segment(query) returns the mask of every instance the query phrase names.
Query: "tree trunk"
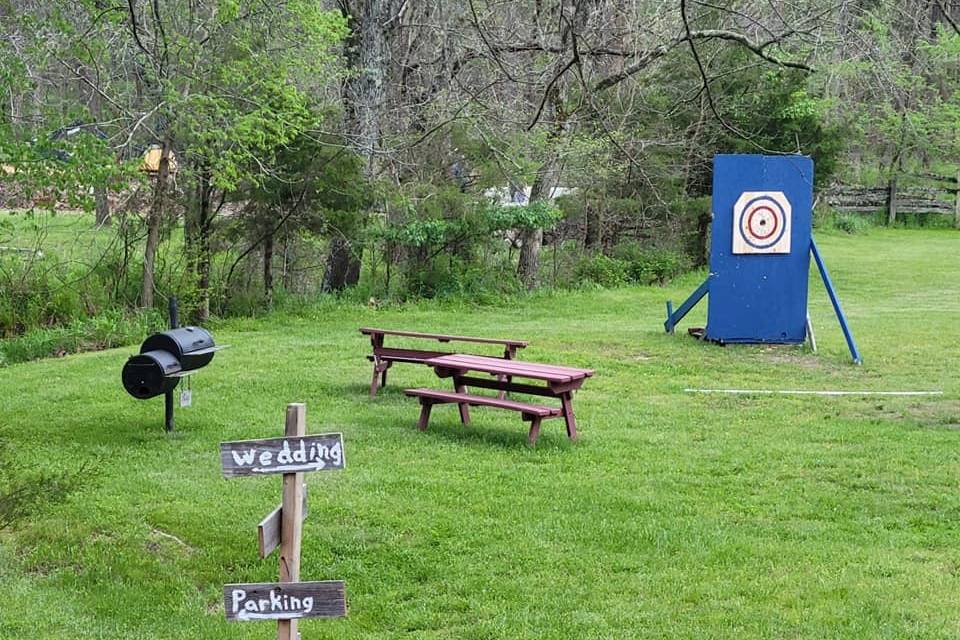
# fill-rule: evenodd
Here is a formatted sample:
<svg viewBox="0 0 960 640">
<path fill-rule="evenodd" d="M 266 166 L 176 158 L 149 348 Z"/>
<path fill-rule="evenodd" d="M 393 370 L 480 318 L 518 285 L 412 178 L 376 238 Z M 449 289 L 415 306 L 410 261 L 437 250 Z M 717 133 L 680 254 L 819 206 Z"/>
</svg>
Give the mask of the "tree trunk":
<svg viewBox="0 0 960 640">
<path fill-rule="evenodd" d="M 596 250 L 602 245 L 602 214 L 600 208 L 588 203 L 585 210 L 585 230 L 584 247 L 588 250 Z"/>
<path fill-rule="evenodd" d="M 359 0 L 350 17 L 351 36 L 347 40 L 346 56 L 348 65 L 355 73 L 346 80 L 343 90 L 345 100 L 346 118 L 352 140 L 351 145 L 364 161 L 363 174 L 369 178 L 375 174 L 375 155 L 380 145 L 381 111 L 385 95 L 385 83 L 390 61 L 390 51 L 386 24 L 392 21 L 401 3 L 396 0 Z"/>
<path fill-rule="evenodd" d="M 548 125 L 545 156 L 531 187 L 530 204 L 550 200 L 555 188 L 559 184 L 562 165 L 563 146 L 570 126 L 565 108 L 563 75 L 569 67 L 559 68 L 568 50 L 573 50 L 575 56 L 574 38 L 577 33 L 582 33 L 587 22 L 590 11 L 595 5 L 595 0 L 582 0 L 573 4 L 573 15 L 563 21 L 564 26 L 560 37 L 563 54 L 556 59 L 557 74 L 544 88 L 542 107 L 540 111 L 541 121 Z M 520 234 L 521 246 L 518 264 L 518 275 L 528 291 L 537 287 L 539 275 L 539 255 L 542 247 L 543 229 L 525 229 Z M 564 7 L 562 3 L 560 10 L 563 15 Z"/>
<path fill-rule="evenodd" d="M 518 274 L 525 287 L 529 290 L 535 289 L 539 283 L 539 257 L 542 246 L 543 236 L 542 228 L 535 229 L 523 229 L 520 234 L 521 245 L 518 266 Z M 560 158 L 555 148 L 548 151 L 548 158 L 540 167 L 531 189 L 530 204 L 549 200 L 557 181 L 557 176 L 560 166 Z"/>
<path fill-rule="evenodd" d="M 352 286 L 358 283 L 360 270 L 360 257 L 354 254 L 354 248 L 350 241 L 340 235 L 331 240 L 323 281 L 323 292 L 335 292 L 343 290 L 347 286 Z"/>
<path fill-rule="evenodd" d="M 163 209 L 163 204 L 169 172 L 170 140 L 164 140 L 162 146 L 161 153 L 151 206 L 147 218 L 148 233 L 146 241 L 144 257 L 144 267 L 141 298 L 141 306 L 146 309 L 154 307 L 154 289 L 155 285 L 154 276 L 156 253 L 158 248 Z"/>
<path fill-rule="evenodd" d="M 555 87 L 549 90 L 545 100 L 544 113 L 548 113 L 552 119 L 552 125 L 548 135 L 546 157 L 537 172 L 531 191 L 529 201 L 530 205 L 541 201 L 548 201 L 559 181 L 559 175 L 562 163 L 560 146 L 563 141 L 566 125 L 566 120 L 561 108 L 559 90 Z M 518 276 L 527 289 L 531 290 L 537 287 L 539 274 L 539 255 L 542 247 L 543 229 L 523 229 L 520 234 L 521 245 L 518 266 Z"/>
<path fill-rule="evenodd" d="M 111 214 L 107 191 L 104 186 L 98 186 L 94 188 L 95 208 L 95 223 L 97 227 L 109 226 L 111 222 Z"/>
<path fill-rule="evenodd" d="M 954 193 L 954 226 L 956 229 L 960 229 L 960 171 L 957 172 L 956 186 L 956 190 Z"/>
<path fill-rule="evenodd" d="M 529 290 L 535 289 L 539 283 L 539 255 L 542 247 L 543 229 L 524 229 L 520 235 L 521 245 L 518 264 L 518 274 L 525 287 Z"/>
<path fill-rule="evenodd" d="M 710 244 L 710 240 L 712 217 L 711 209 L 708 208 L 699 215 L 697 221 L 697 244 L 694 257 L 694 267 L 699 267 L 706 266 L 709 262 Z"/>
<path fill-rule="evenodd" d="M 293 268 L 296 263 L 297 255 L 296 251 L 297 247 L 294 239 L 291 238 L 291 233 L 284 234 L 282 283 L 285 290 L 290 291 L 295 290 L 295 273 Z M 296 291 L 302 291 L 300 288 Z"/>
<path fill-rule="evenodd" d="M 397 14 L 405 3 L 401 0 L 360 0 L 354 3 L 347 2 L 341 3 L 349 18 L 350 35 L 346 43 L 347 66 L 352 72 L 343 85 L 343 99 L 348 140 L 356 153 L 364 160 L 363 175 L 370 182 L 377 176 L 377 154 L 381 139 L 381 118 L 385 95 L 386 78 L 390 65 L 390 40 L 400 21 Z M 332 238 L 326 266 L 323 287 L 327 291 L 339 291 L 358 282 L 361 264 L 361 249 L 354 248 L 350 239 L 355 235 L 355 229 L 341 229 L 341 234 Z"/>
<path fill-rule="evenodd" d="M 889 181 L 888 188 L 888 216 L 887 225 L 891 226 L 895 225 L 897 212 L 897 180 L 896 173 L 893 173 Z"/>
<path fill-rule="evenodd" d="M 211 211 L 211 188 L 209 170 L 205 167 L 199 172 L 198 181 L 198 206 L 196 232 L 196 269 L 198 293 L 198 304 L 196 312 L 197 322 L 202 323 L 209 319 L 210 306 L 210 288 L 211 248 L 210 237 L 212 228 Z"/>
<path fill-rule="evenodd" d="M 152 211 L 148 215 L 147 222 L 148 230 L 145 247 L 141 300 L 141 307 L 145 309 L 153 308 L 154 303 L 154 288 L 155 284 L 154 280 L 155 260 L 156 253 L 159 242 L 159 214 Z"/>
<path fill-rule="evenodd" d="M 274 234 L 268 232 L 264 238 L 263 245 L 263 281 L 265 298 L 268 306 L 272 306 L 273 298 L 274 281 L 273 266 L 274 242 Z"/>
<path fill-rule="evenodd" d="M 101 184 L 94 186 L 95 216 L 95 224 L 97 228 L 111 225 L 110 217 L 111 213 L 108 198 L 108 194 L 106 186 Z M 92 92 L 90 102 L 90 108 L 92 117 L 99 122 L 102 118 L 101 97 L 98 92 Z M 95 78 L 88 78 L 88 73 L 82 72 L 83 78 L 93 86 L 97 79 Z"/>
</svg>

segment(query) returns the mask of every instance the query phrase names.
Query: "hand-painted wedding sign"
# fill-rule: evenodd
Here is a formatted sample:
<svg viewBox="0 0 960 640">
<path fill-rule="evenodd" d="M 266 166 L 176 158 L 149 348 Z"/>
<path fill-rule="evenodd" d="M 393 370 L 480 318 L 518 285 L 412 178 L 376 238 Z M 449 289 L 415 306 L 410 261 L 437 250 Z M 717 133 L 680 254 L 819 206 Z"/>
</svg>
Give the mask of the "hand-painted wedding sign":
<svg viewBox="0 0 960 640">
<path fill-rule="evenodd" d="M 224 477 L 231 477 L 280 473 L 290 473 L 340 469 L 344 467 L 343 447 L 341 434 L 335 433 L 293 438 L 289 437 L 221 443 L 221 460 Z"/>
<path fill-rule="evenodd" d="M 280 579 L 278 583 L 230 584 L 224 586 L 224 601 L 227 621 L 278 620 L 278 640 L 298 640 L 297 619 L 309 617 L 342 617 L 346 615 L 345 584 L 341 581 L 299 582 L 302 523 L 306 515 L 306 489 L 303 473 L 307 471 L 335 470 L 344 468 L 345 461 L 342 437 L 339 433 L 306 436 L 305 404 L 295 403 L 287 406 L 285 436 L 281 438 L 220 443 L 220 453 L 223 473 L 226 478 L 283 473 L 283 495 L 281 505 L 265 517 L 258 525 L 258 542 L 260 557 L 264 558 L 279 546 Z"/>
</svg>

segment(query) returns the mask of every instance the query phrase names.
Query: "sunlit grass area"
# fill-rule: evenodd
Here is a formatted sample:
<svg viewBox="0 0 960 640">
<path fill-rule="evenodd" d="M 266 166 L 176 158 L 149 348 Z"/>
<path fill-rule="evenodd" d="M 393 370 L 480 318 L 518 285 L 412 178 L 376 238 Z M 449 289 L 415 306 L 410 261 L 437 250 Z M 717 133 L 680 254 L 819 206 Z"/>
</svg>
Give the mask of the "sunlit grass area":
<svg viewBox="0 0 960 640">
<path fill-rule="evenodd" d="M 949 230 L 874 230 L 866 235 L 817 237 L 866 362 L 854 367 L 820 282 L 812 279 L 810 307 L 820 353 L 802 347 L 714 346 L 683 335 L 687 327 L 704 324 L 705 305 L 695 310 L 672 337 L 662 332 L 665 299 L 682 300 L 705 276 L 696 272 L 666 287 L 542 294 L 495 307 L 436 302 L 383 308 L 335 304 L 262 318 L 228 320 L 212 327 L 218 343 L 233 345 L 193 378 L 194 407 L 178 411 L 176 434 L 162 432 L 162 400 L 135 401 L 120 387 L 120 368 L 133 347 L 0 368 L 1 457 L 22 473 L 84 471 L 64 503 L 42 504 L 0 536 L 0 638 L 270 638 L 272 623 L 226 623 L 222 606 L 223 583 L 276 581 L 277 559 L 258 560 L 255 525 L 280 499 L 280 478 L 225 480 L 219 468 L 219 441 L 280 436 L 287 402 L 306 402 L 309 432 L 342 431 L 348 468 L 311 476 L 301 575 L 304 580 L 345 579 L 350 612 L 346 620 L 301 622 L 303 638 L 954 638 L 960 635 L 960 383 L 956 374 L 960 360 L 960 233 Z M 419 407 L 402 388 L 447 385 L 425 367 L 396 365 L 384 392 L 369 399 L 369 342 L 356 331 L 362 325 L 530 340 L 523 359 L 596 369 L 574 400 L 582 439 L 572 445 L 558 420 L 545 422 L 537 448 L 525 447 L 526 427 L 516 414 L 476 407 L 471 427 L 460 426 L 455 406 L 438 407 L 425 434 L 415 429 Z M 717 396 L 685 393 L 690 387 L 831 390 L 940 390 L 942 397 L 807 397 Z"/>
</svg>

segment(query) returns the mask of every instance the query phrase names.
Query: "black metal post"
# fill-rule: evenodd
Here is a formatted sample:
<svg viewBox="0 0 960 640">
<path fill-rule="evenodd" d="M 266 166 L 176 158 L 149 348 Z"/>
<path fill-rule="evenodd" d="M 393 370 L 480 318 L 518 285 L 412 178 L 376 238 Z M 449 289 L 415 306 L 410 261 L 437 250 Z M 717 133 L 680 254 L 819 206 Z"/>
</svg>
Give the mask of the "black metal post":
<svg viewBox="0 0 960 640">
<path fill-rule="evenodd" d="M 168 391 L 164 394 L 165 410 L 165 428 L 167 432 L 172 432 L 174 429 L 174 400 L 173 391 Z"/>
<path fill-rule="evenodd" d="M 173 389 L 164 393 L 165 409 L 165 428 L 167 432 L 172 432 L 175 426 L 174 419 L 174 402 Z M 178 306 L 176 296 L 171 296 L 168 304 L 170 327 L 172 329 L 178 328 Z"/>
<path fill-rule="evenodd" d="M 177 300 L 175 296 L 171 296 L 169 300 L 168 308 L 169 310 L 170 328 L 174 329 L 178 328 L 179 323 L 178 318 L 178 305 Z"/>
</svg>

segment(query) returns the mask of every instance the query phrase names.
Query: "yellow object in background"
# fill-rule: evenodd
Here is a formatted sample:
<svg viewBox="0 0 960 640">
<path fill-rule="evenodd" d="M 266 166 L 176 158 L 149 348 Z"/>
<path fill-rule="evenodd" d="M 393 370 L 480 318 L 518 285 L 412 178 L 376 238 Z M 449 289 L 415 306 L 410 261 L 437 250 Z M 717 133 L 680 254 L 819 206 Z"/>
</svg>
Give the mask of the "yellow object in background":
<svg viewBox="0 0 960 640">
<path fill-rule="evenodd" d="M 141 171 L 153 173 L 158 172 L 163 148 L 159 145 L 153 145 L 144 153 L 143 160 L 140 167 Z M 175 155 L 171 150 L 169 160 L 169 171 L 171 174 L 177 172 L 177 164 Z"/>
</svg>

